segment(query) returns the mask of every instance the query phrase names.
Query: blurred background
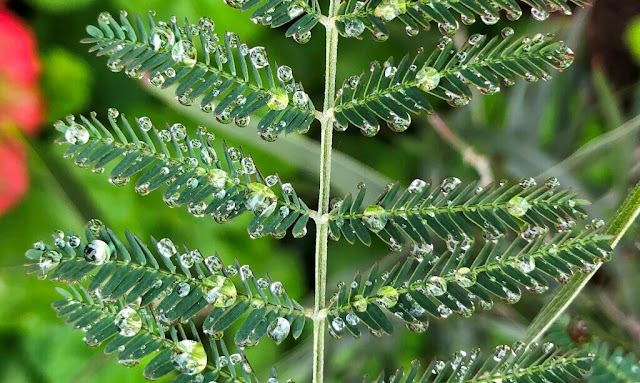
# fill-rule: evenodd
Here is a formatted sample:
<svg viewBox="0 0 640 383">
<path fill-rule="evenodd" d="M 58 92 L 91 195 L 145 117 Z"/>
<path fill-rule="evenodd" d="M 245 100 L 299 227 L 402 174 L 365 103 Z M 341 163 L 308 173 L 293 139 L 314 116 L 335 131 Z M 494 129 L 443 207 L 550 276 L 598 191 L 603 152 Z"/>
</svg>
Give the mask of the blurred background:
<svg viewBox="0 0 640 383">
<path fill-rule="evenodd" d="M 0 382 L 143 382 L 142 366 L 127 369 L 99 350 L 85 347 L 81 332 L 75 332 L 58 320 L 49 305 L 56 297 L 52 284 L 24 274 L 24 251 L 39 239 L 49 239 L 53 229 L 80 231 L 88 219 L 99 218 L 120 234 L 126 227 L 143 237 L 170 237 L 210 253 L 216 250 L 227 263 L 235 258 L 284 283 L 290 295 L 302 302 L 312 303 L 313 227 L 304 239 L 249 239 L 245 229 L 249 216 L 223 225 L 190 216 L 185 209 L 168 210 L 158 193 L 142 198 L 129 186 L 118 188 L 106 181 L 107 176 L 80 170 L 62 156 L 62 149 L 51 144 L 56 135 L 51 123 L 69 114 L 105 113 L 110 106 L 132 116 L 149 116 L 153 121 L 182 122 L 190 128 L 203 124 L 233 145 L 240 145 L 253 156 L 267 175 L 278 171 L 283 179 L 290 181 L 311 207 L 317 202 L 317 124 L 306 137 L 286 137 L 273 144 L 261 142 L 252 130 L 219 125 L 210 117 L 185 108 L 120 73 L 111 73 L 100 59 L 93 57 L 78 41 L 85 36 L 85 24 L 94 23 L 99 12 L 126 9 L 130 14 L 155 9 L 160 20 L 175 15 L 195 20 L 201 16 L 213 17 L 218 31 L 232 29 L 251 45 L 265 45 L 271 59 L 290 66 L 316 104 L 322 105 L 324 35 L 318 27 L 310 43 L 300 46 L 281 32 L 251 24 L 248 15 L 233 10 L 219 0 L 42 0 L 0 1 L 0 245 Z M 557 176 L 563 185 L 575 188 L 591 200 L 590 215 L 608 219 L 631 186 L 640 179 L 640 116 L 640 3 L 636 0 L 599 0 L 586 9 L 576 8 L 571 17 L 554 15 L 545 23 L 534 22 L 527 12 L 518 24 L 505 21 L 491 27 L 478 24 L 463 29 L 455 38 L 460 42 L 471 33 L 497 34 L 505 25 L 513 26 L 517 34 L 554 33 L 576 51 L 575 64 L 549 82 L 520 83 L 491 97 L 477 95 L 468 106 L 457 109 L 436 102 L 437 116 L 416 118 L 408 131 L 400 135 L 384 128 L 375 139 L 365 139 L 355 128 L 334 135 L 336 149 L 346 155 L 336 157 L 333 189 L 336 196 L 356 189 L 350 172 L 360 173 L 370 189 L 378 190 L 394 179 L 406 185 L 415 178 L 439 180 L 454 174 L 465 182 Z M 514 306 L 497 304 L 492 311 L 475 315 L 472 320 L 457 318 L 432 322 L 430 330 L 418 336 L 400 329 L 393 337 L 329 340 L 326 364 L 330 382 L 358 381 L 361 370 L 371 374 L 408 364 L 415 357 L 425 360 L 478 346 L 488 348 L 520 339 L 528 323 L 550 297 L 527 294 Z M 640 356 L 640 269 L 638 229 L 634 227 L 617 250 L 614 260 L 602 269 L 568 312 L 596 337 Z M 441 35 L 433 30 L 409 39 L 398 21 L 387 42 L 341 40 L 339 50 L 338 81 L 367 69 L 370 62 L 434 47 Z M 299 341 L 288 340 L 277 348 L 268 339 L 247 353 L 262 377 L 276 359 L 280 377 L 310 382 L 311 335 L 309 326 Z M 350 279 L 357 270 L 366 271 L 376 260 L 387 266 L 404 255 L 390 255 L 388 248 L 377 242 L 371 248 L 339 242 L 330 244 L 329 269 L 329 294 L 338 281 Z M 294 153 L 293 143 L 304 149 Z"/>
</svg>

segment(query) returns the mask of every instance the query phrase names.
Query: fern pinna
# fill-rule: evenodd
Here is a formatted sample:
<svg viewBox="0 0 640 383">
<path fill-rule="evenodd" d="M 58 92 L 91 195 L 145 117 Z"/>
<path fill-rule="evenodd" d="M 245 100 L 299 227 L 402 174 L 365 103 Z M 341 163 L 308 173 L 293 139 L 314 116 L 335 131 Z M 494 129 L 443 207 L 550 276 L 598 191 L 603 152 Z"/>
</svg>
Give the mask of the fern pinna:
<svg viewBox="0 0 640 383">
<path fill-rule="evenodd" d="M 264 47 L 247 45 L 234 32 L 216 33 L 214 20 L 203 16 L 197 24 L 141 16 L 99 14 L 97 25 L 87 27 L 89 51 L 106 58 L 107 67 L 173 93 L 180 105 L 195 105 L 215 123 L 246 127 L 251 119 L 257 119 L 257 134 L 268 142 L 291 133 L 306 133 L 317 118 L 321 131 L 319 208 L 313 211 L 278 173 L 267 174 L 241 148 L 231 147 L 201 126 L 196 128 L 177 122 L 162 124 L 147 117 L 129 118 L 112 107 L 104 115 L 70 116 L 54 125 L 61 135 L 55 142 L 66 146 L 65 156 L 97 173 L 108 171 L 110 182 L 119 187 L 131 183 L 140 196 L 159 190 L 169 207 L 185 206 L 190 214 L 223 223 L 245 214 L 251 217 L 246 228 L 251 237 L 305 236 L 309 221 L 314 221 L 316 234 L 314 306 L 306 308 L 288 295 L 283 284 L 266 276 L 256 277 L 251 267 L 238 260 L 226 266 L 217 254 L 178 246 L 169 238 L 144 240 L 125 230 L 124 241 L 97 219 L 88 223 L 83 237 L 56 230 L 53 243 L 38 242 L 27 253 L 29 273 L 66 284 L 53 306 L 75 328 L 84 330 L 88 345 L 102 345 L 125 366 L 146 360 L 145 376 L 151 380 L 176 373 L 175 382 L 255 382 L 259 380 L 244 352 L 267 336 L 278 345 L 288 337 L 299 339 L 308 320 L 313 325 L 313 382 L 323 382 L 325 330 L 338 339 L 348 333 L 358 338 L 365 329 L 375 336 L 394 333 L 394 325 L 402 321 L 412 332 L 425 332 L 433 319 L 442 320 L 455 313 L 467 319 L 479 308 L 490 311 L 496 298 L 512 305 L 520 299 L 523 288 L 539 294 L 548 291 L 552 278 L 564 284 L 577 274 L 591 272 L 610 257 L 617 238 L 600 219 L 587 220 L 584 207 L 589 203 L 570 190 L 560 188 L 558 180 L 525 178 L 516 184 L 464 185 L 455 176 L 436 182 L 417 179 L 404 188 L 392 182 L 372 202 L 365 205 L 366 185 L 358 183 L 356 192 L 330 201 L 330 174 L 333 131 L 341 132 L 354 125 L 366 136 L 375 136 L 383 122 L 394 132 L 405 132 L 417 115 L 434 113 L 432 102 L 440 98 L 455 107 L 465 106 L 476 92 L 490 96 L 522 79 L 528 82 L 550 79 L 551 70 L 563 71 L 574 61 L 571 49 L 550 35 L 517 36 L 510 26 L 491 37 L 474 33 L 458 48 L 451 37 L 461 26 L 479 20 L 491 26 L 504 15 L 512 22 L 520 18 L 525 4 L 537 21 L 557 10 L 570 15 L 569 1 L 400 0 L 330 1 L 325 14 L 318 0 L 224 0 L 230 7 L 249 12 L 255 24 L 282 27 L 299 43 L 309 42 L 313 28 L 322 25 L 326 30 L 325 92 L 322 110 L 317 109 L 289 66 L 274 64 Z M 423 371 L 418 361 L 391 376 L 392 382 L 486 382 L 573 381 L 590 370 L 594 358 L 586 349 L 558 349 L 551 344 L 520 343 L 500 346 L 484 359 L 477 350 L 459 351 L 446 361 L 434 360 Z M 336 90 L 337 47 L 340 37 L 361 38 L 367 29 L 378 42 L 391 38 L 386 24 L 398 19 L 411 37 L 435 24 L 443 36 L 436 47 L 424 48 L 399 60 L 374 61 L 365 73 L 350 77 Z M 385 271 L 375 264 L 367 274 L 358 274 L 326 300 L 327 239 L 371 245 L 377 236 L 394 251 L 407 251 L 407 258 Z M 267 382 L 279 381 L 274 368 Z"/>
</svg>

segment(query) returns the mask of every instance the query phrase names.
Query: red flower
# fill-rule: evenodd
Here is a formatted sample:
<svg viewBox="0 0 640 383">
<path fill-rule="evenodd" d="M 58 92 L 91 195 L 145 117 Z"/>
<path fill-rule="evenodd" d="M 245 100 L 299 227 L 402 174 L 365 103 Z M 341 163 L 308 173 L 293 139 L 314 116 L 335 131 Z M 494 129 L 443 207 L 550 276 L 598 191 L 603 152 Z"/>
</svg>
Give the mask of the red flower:
<svg viewBox="0 0 640 383">
<path fill-rule="evenodd" d="M 24 149 L 15 138 L 16 133 L 14 130 L 16 126 L 28 133 L 32 134 L 37 132 L 44 117 L 44 108 L 38 86 L 40 67 L 37 55 L 36 41 L 30 28 L 13 14 L 0 5 L 0 214 L 2 214 L 21 200 L 28 188 L 28 176 Z"/>
</svg>

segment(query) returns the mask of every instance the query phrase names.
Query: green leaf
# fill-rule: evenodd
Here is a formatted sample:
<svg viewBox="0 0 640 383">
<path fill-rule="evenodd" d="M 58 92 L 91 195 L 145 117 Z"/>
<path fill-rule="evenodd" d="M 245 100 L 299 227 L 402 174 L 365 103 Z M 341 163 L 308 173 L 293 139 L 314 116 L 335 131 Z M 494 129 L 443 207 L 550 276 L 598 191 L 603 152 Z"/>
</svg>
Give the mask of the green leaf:
<svg viewBox="0 0 640 383">
<path fill-rule="evenodd" d="M 255 24 L 268 26 L 275 28 L 291 23 L 286 32 L 287 37 L 293 36 L 297 42 L 306 43 L 310 37 L 311 31 L 317 24 L 322 16 L 320 6 L 317 0 L 233 0 L 224 2 L 232 7 L 244 11 L 258 7 L 251 13 L 251 19 Z"/>
<path fill-rule="evenodd" d="M 123 300 L 113 301 L 91 297 L 80 284 L 69 285 L 70 293 L 74 294 L 74 299 L 67 298 L 55 305 L 59 316 L 66 317 L 66 322 L 76 329 L 85 329 L 85 343 L 94 347 L 106 342 L 105 353 L 116 353 L 119 363 L 129 366 L 138 364 L 140 360 L 149 355 L 155 355 L 146 367 L 144 374 L 149 379 L 157 379 L 175 371 L 182 372 L 173 382 L 179 382 L 194 378 L 194 374 L 189 374 L 174 364 L 173 354 L 181 351 L 181 342 L 195 342 L 202 347 L 207 356 L 193 355 L 183 357 L 194 363 L 201 363 L 201 367 L 194 370 L 198 374 L 219 376 L 222 382 L 256 382 L 255 376 L 247 371 L 251 370 L 240 348 L 237 355 L 242 363 L 229 363 L 228 356 L 220 355 L 218 349 L 227 350 L 222 340 L 202 339 L 193 322 L 167 326 L 157 319 L 157 313 L 150 307 L 125 308 Z M 169 333 L 169 338 L 165 338 L 165 332 Z M 120 325 L 124 318 L 126 325 Z"/>
<path fill-rule="evenodd" d="M 361 205 L 367 190 L 361 187 L 355 201 L 350 193 L 336 202 L 329 215 L 331 236 L 336 240 L 343 236 L 351 243 L 356 237 L 366 244 L 370 244 L 367 229 L 386 242 L 393 251 L 401 251 L 406 238 L 418 248 L 433 248 L 432 234 L 447 242 L 450 247 L 469 247 L 475 240 L 474 228 L 480 230 L 486 239 L 497 239 L 511 232 L 519 233 L 524 237 L 533 237 L 545 231 L 547 226 L 554 226 L 564 231 L 573 227 L 578 219 L 586 216 L 583 206 L 589 203 L 580 199 L 569 189 L 559 189 L 556 178 L 550 178 L 541 187 L 531 178 L 523 178 L 518 185 L 509 186 L 505 183 L 495 184 L 480 189 L 475 182 L 463 187 L 459 179 L 451 177 L 446 179 L 438 186 L 416 178 L 407 189 L 402 191 L 399 183 L 389 184 L 373 203 L 366 208 Z"/>
<path fill-rule="evenodd" d="M 369 30 L 376 41 L 384 41 L 388 39 L 389 32 L 385 24 L 397 18 L 406 25 L 406 31 L 409 36 L 416 36 L 421 29 L 430 30 L 433 21 L 443 35 L 454 35 L 459 29 L 459 23 L 456 18 L 459 14 L 463 24 L 472 24 L 479 18 L 484 24 L 492 25 L 498 22 L 503 12 L 508 20 L 516 21 L 523 15 L 523 11 L 516 0 L 501 0 L 490 2 L 478 0 L 349 0 L 343 3 L 339 11 L 336 24 L 342 36 L 360 38 L 365 29 Z M 531 9 L 532 16 L 537 20 L 546 20 L 552 12 L 560 11 L 567 15 L 571 14 L 570 3 L 580 6 L 588 5 L 588 0 L 552 0 L 547 2 L 538 0 L 523 0 Z"/>
<path fill-rule="evenodd" d="M 417 360 L 412 363 L 410 369 L 406 372 L 399 368 L 390 381 L 395 383 L 432 382 L 527 382 L 549 381 L 560 382 L 571 382 L 581 378 L 584 373 L 588 371 L 593 363 L 593 357 L 589 355 L 582 349 L 561 350 L 550 343 L 528 346 L 521 343 L 516 343 L 511 347 L 504 345 L 496 347 L 491 355 L 486 358 L 482 358 L 480 350 L 476 349 L 470 352 L 460 351 L 455 353 L 447 360 L 434 360 L 426 368 L 424 373 L 420 375 L 420 364 Z M 374 382 L 385 382 L 385 376 L 382 372 Z M 362 382 L 371 382 L 367 376 Z"/>
<path fill-rule="evenodd" d="M 251 236 L 258 237 L 270 234 L 280 238 L 296 223 L 304 225 L 308 219 L 309 208 L 298 196 L 290 184 L 281 182 L 277 175 L 263 176 L 251 157 L 244 155 L 241 148 L 228 147 L 224 141 L 221 146 L 222 154 L 219 159 L 214 143 L 214 136 L 200 126 L 195 133 L 189 133 L 184 125 L 177 123 L 158 130 L 148 117 L 137 118 L 133 127 L 125 116 L 114 109 L 109 109 L 108 128 L 92 112 L 89 120 L 83 116 L 56 122 L 55 127 L 64 134 L 55 142 L 70 145 L 64 156 L 74 157 L 77 165 L 99 173 L 113 164 L 109 181 L 118 187 L 127 184 L 133 176 L 139 174 L 134 190 L 141 195 L 146 195 L 157 189 L 165 187 L 163 198 L 169 207 L 186 206 L 189 212 L 197 217 L 213 217 L 217 223 L 224 223 L 248 211 L 255 216 L 248 225 Z M 279 196 L 271 189 L 279 189 Z"/>
<path fill-rule="evenodd" d="M 124 13 L 120 15 L 120 24 L 109 13 L 102 13 L 99 17 L 98 26 L 90 26 L 86 29 L 90 37 L 83 39 L 83 43 L 92 45 L 89 51 L 108 58 L 107 65 L 111 71 L 125 71 L 131 78 L 140 79 L 146 72 L 151 83 L 163 88 L 177 85 L 175 92 L 178 101 L 184 105 L 193 105 L 199 98 L 202 112 L 213 113 L 218 121 L 225 123 L 235 122 L 238 126 L 246 126 L 250 116 L 259 113 L 262 117 L 258 127 L 260 137 L 273 142 L 281 133 L 306 132 L 314 118 L 315 108 L 300 83 L 296 83 L 289 67 L 283 66 L 276 68 L 277 76 L 273 75 L 273 67 L 263 46 L 250 48 L 235 34 L 227 31 L 221 39 L 214 31 L 214 22 L 208 18 L 201 18 L 198 26 L 194 27 L 185 20 L 184 27 L 178 27 L 175 18 L 169 23 L 156 22 L 150 14 L 147 27 L 138 14 L 135 20 L 135 28 Z"/>
<path fill-rule="evenodd" d="M 86 242 L 70 232 L 66 237 L 61 233 L 55 245 L 40 243 L 31 252 L 40 252 L 40 258 L 27 265 L 28 271 L 37 273 L 40 278 L 73 283 L 89 280 L 87 290 L 98 299 L 121 302 L 126 305 L 140 305 L 144 307 L 153 307 L 160 321 L 166 325 L 190 320 L 206 308 L 214 308 L 203 326 L 206 333 L 219 335 L 232 324 L 261 311 L 261 318 L 267 315 L 273 315 L 269 324 L 277 319 L 286 317 L 289 323 L 299 318 L 305 319 L 305 312 L 301 305 L 290 298 L 280 282 L 271 282 L 268 277 L 257 279 L 248 265 L 224 265 L 217 254 L 205 258 L 198 249 L 190 250 L 185 247 L 181 252 L 168 237 L 157 241 L 152 238 L 153 246 L 147 247 L 138 237 L 127 232 L 128 247 L 123 244 L 114 233 L 94 220 L 88 226 Z M 253 339 L 254 345 L 262 337 Z M 135 254 L 132 260 L 127 253 Z"/>
<path fill-rule="evenodd" d="M 472 35 L 464 45 L 456 52 L 452 38 L 446 37 L 442 39 L 435 50 L 428 54 L 421 50 L 413 57 L 405 56 L 396 67 L 392 57 L 382 65 L 374 61 L 367 72 L 347 79 L 337 93 L 335 115 L 338 130 L 345 130 L 350 124 L 360 128 L 365 136 L 371 137 L 380 130 L 379 120 L 385 121 L 393 131 L 400 132 L 407 130 L 411 122 L 411 115 L 424 111 L 430 114 L 433 110 L 428 95 L 447 101 L 451 106 L 458 107 L 468 104 L 472 97 L 471 87 L 476 88 L 483 94 L 494 94 L 500 91 L 502 86 L 512 86 L 518 77 L 530 82 L 550 79 L 549 69 L 565 70 L 572 63 L 574 54 L 563 42 L 554 41 L 553 36 L 538 34 L 530 38 L 524 36 L 517 38 L 513 37 L 513 30 L 505 29 L 502 37 L 494 37 L 486 43 L 486 36 L 478 34 Z"/>
<path fill-rule="evenodd" d="M 547 234 L 544 230 L 534 238 L 517 237 L 509 243 L 505 239 L 486 243 L 477 253 L 470 247 L 456 247 L 442 254 L 431 253 L 432 248 L 425 249 L 380 275 L 375 265 L 365 283 L 358 274 L 350 285 L 342 283 L 327 309 L 330 334 L 340 338 L 346 330 L 357 337 L 360 333 L 356 325 L 361 322 L 376 334 L 392 332 L 391 324 L 381 310 L 387 311 L 403 321 L 410 330 L 420 333 L 428 328 L 430 318 L 446 318 L 453 313 L 469 318 L 479 305 L 484 310 L 491 310 L 495 297 L 511 304 L 516 303 L 521 297 L 521 286 L 535 293 L 545 293 L 548 289 L 548 279 L 553 278 L 564 284 L 575 274 L 588 272 L 610 256 L 609 237 L 587 226 L 577 233 L 559 233 L 545 241 Z"/>
<path fill-rule="evenodd" d="M 569 306 L 599 269 L 603 263 L 597 263 L 589 272 L 578 276 L 573 279 L 559 290 L 551 301 L 547 303 L 530 324 L 525 335 L 526 342 L 533 342 L 540 338 L 544 333 L 557 319 L 562 313 Z M 604 232 L 613 238 L 609 240 L 609 245 L 611 249 L 615 249 L 622 237 L 640 214 L 640 183 L 638 183 L 630 193 L 607 225 Z"/>
<path fill-rule="evenodd" d="M 594 383 L 606 383 L 610 382 L 631 383 L 640 381 L 640 363 L 635 355 L 631 353 L 626 353 L 620 348 L 611 351 L 605 343 L 597 343 L 592 345 L 595 356 L 592 370 L 589 376 L 589 382 Z"/>
</svg>

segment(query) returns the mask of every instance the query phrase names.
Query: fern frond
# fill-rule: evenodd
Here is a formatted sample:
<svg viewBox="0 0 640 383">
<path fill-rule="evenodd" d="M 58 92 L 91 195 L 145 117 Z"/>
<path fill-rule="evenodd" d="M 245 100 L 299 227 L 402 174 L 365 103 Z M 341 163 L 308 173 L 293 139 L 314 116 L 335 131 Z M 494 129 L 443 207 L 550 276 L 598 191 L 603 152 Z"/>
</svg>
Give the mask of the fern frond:
<svg viewBox="0 0 640 383">
<path fill-rule="evenodd" d="M 585 228 L 579 234 L 559 233 L 546 242 L 543 234 L 528 240 L 518 237 L 510 244 L 505 240 L 488 242 L 476 255 L 470 246 L 458 246 L 439 256 L 432 253 L 431 249 L 421 252 L 381 274 L 376 264 L 365 281 L 358 273 L 351 284 L 340 284 L 327 309 L 330 333 L 339 338 L 346 330 L 356 337 L 360 335 L 359 322 L 363 323 L 375 336 L 393 332 L 393 324 L 383 311 L 391 313 L 404 322 L 411 331 L 421 332 L 427 329 L 430 317 L 446 318 L 454 312 L 464 317 L 471 317 L 478 303 L 486 311 L 493 306 L 492 296 L 511 304 L 516 303 L 521 297 L 520 285 L 535 293 L 542 293 L 548 290 L 547 276 L 565 284 L 574 273 L 590 271 L 597 263 L 610 258 L 609 236 L 601 234 L 599 230 Z"/>
<path fill-rule="evenodd" d="M 137 118 L 135 125 L 131 125 L 125 116 L 110 108 L 108 119 L 109 130 L 97 119 L 95 113 L 91 113 L 90 119 L 81 116 L 77 119 L 72 116 L 54 125 L 64 135 L 55 142 L 71 145 L 64 155 L 68 157 L 75 157 L 75 163 L 82 167 L 91 167 L 94 172 L 102 172 L 107 165 L 115 164 L 110 173 L 110 182 L 119 186 L 127 184 L 132 176 L 140 174 L 135 187 L 137 193 L 144 195 L 164 186 L 164 200 L 171 207 L 186 205 L 190 213 L 198 217 L 211 216 L 220 224 L 249 211 L 254 215 L 248 226 L 249 232 L 254 238 L 269 234 L 281 238 L 291 226 L 294 236 L 304 235 L 309 217 L 309 207 L 299 199 L 291 185 L 282 183 L 277 175 L 263 176 L 250 156 L 245 156 L 240 148 L 227 148 L 226 142 L 222 144 L 223 156 L 219 159 L 213 146 L 214 136 L 200 126 L 195 134 L 189 134 L 184 125 L 178 123 L 161 130 L 156 129 L 148 117 Z M 280 191 L 278 196 L 271 188 L 276 186 Z"/>
<path fill-rule="evenodd" d="M 431 232 L 452 246 L 467 246 L 475 240 L 474 229 L 481 230 L 486 239 L 494 240 L 512 231 L 529 237 L 545 231 L 544 226 L 557 225 L 559 231 L 565 231 L 573 227 L 577 219 L 587 216 L 582 207 L 589 202 L 579 198 L 569 189 L 558 190 L 559 182 L 553 177 L 540 186 L 531 178 L 523 178 L 518 185 L 510 186 L 505 182 L 480 188 L 475 181 L 463 188 L 459 179 L 452 177 L 445 179 L 439 186 L 417 179 L 403 192 L 399 183 L 389 184 L 370 206 L 363 209 L 362 204 L 366 194 L 366 186 L 361 184 L 355 198 L 349 193 L 341 200 L 335 201 L 329 216 L 330 236 L 336 241 L 342 236 L 352 244 L 357 239 L 367 245 L 371 244 L 371 231 L 388 244 L 393 251 L 401 251 L 405 236 L 422 247 L 432 247 Z M 596 226 L 603 225 L 598 219 Z"/>
<path fill-rule="evenodd" d="M 322 16 L 320 6 L 317 0 L 277 0 L 273 1 L 261 0 L 225 0 L 225 3 L 234 8 L 244 11 L 260 6 L 251 14 L 251 21 L 259 25 L 270 26 L 274 28 L 280 27 L 291 22 L 295 21 L 287 30 L 285 34 L 288 38 L 293 36 L 297 42 L 302 43 L 308 42 L 311 36 L 311 31 L 317 24 Z"/>
<path fill-rule="evenodd" d="M 473 34 L 457 53 L 452 40 L 449 36 L 442 39 L 435 50 L 428 54 L 421 50 L 415 57 L 405 56 L 396 68 L 392 58 L 381 65 L 377 62 L 372 63 L 368 72 L 347 79 L 337 93 L 335 112 L 337 130 L 344 130 L 351 124 L 361 129 L 365 136 L 374 136 L 380 129 L 378 119 L 385 120 L 391 129 L 398 132 L 405 131 L 411 123 L 411 115 L 422 112 L 432 113 L 433 109 L 427 95 L 440 98 L 457 107 L 465 105 L 472 99 L 471 87 L 476 87 L 482 94 L 493 94 L 499 91 L 503 85 L 512 85 L 518 77 L 530 82 L 550 78 L 548 71 L 552 68 L 562 71 L 572 63 L 574 54 L 563 42 L 554 40 L 552 36 L 539 34 L 531 38 L 525 37 L 513 38 L 513 30 L 506 28 L 502 37 L 494 37 L 486 43 L 486 35 Z"/>
<path fill-rule="evenodd" d="M 420 364 L 417 360 L 413 362 L 410 369 L 406 372 L 401 368 L 388 380 L 394 383 L 461 382 L 469 383 L 492 382 L 571 382 L 582 378 L 583 374 L 591 368 L 593 356 L 580 349 L 571 349 L 564 351 L 549 343 L 541 345 L 534 344 L 527 346 L 522 343 L 516 343 L 511 347 L 504 345 L 496 347 L 491 355 L 487 359 L 482 358 L 480 350 L 476 349 L 470 352 L 460 351 L 451 355 L 450 360 L 434 360 L 427 367 L 424 373 L 420 375 Z M 385 382 L 384 372 L 374 381 L 378 383 Z M 372 381 L 366 376 L 363 382 L 368 383 Z"/>
<path fill-rule="evenodd" d="M 595 356 L 593 368 L 589 377 L 589 382 L 596 383 L 607 383 L 611 382 L 628 383 L 640 382 L 640 363 L 635 355 L 631 353 L 626 354 L 620 347 L 611 351 L 605 343 L 597 343 L 592 345 Z"/>
<path fill-rule="evenodd" d="M 117 353 L 117 361 L 126 366 L 137 365 L 142 358 L 155 354 L 145 367 L 144 374 L 147 379 L 154 380 L 176 371 L 180 373 L 173 381 L 177 383 L 214 381 L 239 383 L 258 382 L 250 366 L 240 347 L 236 353 L 230 354 L 222 339 L 201 339 L 196 327 L 192 321 L 167 327 L 156 319 L 153 308 L 145 307 L 127 306 L 122 299 L 112 301 L 92 296 L 79 284 L 69 286 L 69 290 L 57 289 L 65 298 L 55 301 L 52 305 L 60 317 L 66 317 L 66 322 L 75 328 L 85 331 L 84 341 L 90 346 L 95 347 L 106 342 L 105 354 Z"/>
<path fill-rule="evenodd" d="M 436 24 L 440 32 L 445 35 L 453 35 L 459 30 L 459 24 L 456 18 L 459 14 L 463 24 L 469 25 L 475 23 L 477 15 L 484 24 L 492 25 L 498 22 L 503 12 L 509 20 L 518 20 L 524 13 L 517 0 L 499 0 L 490 2 L 478 0 L 348 0 L 341 6 L 336 24 L 342 36 L 360 38 L 365 29 L 371 31 L 373 38 L 378 41 L 388 40 L 389 32 L 385 24 L 396 18 L 406 25 L 406 31 L 409 36 L 416 36 L 421 29 L 430 30 L 432 21 Z M 541 21 L 547 19 L 550 13 L 560 11 L 567 15 L 571 14 L 569 3 L 584 7 L 589 2 L 585 0 L 521 0 L 530 7 L 533 18 Z"/>
<path fill-rule="evenodd" d="M 305 313 L 303 307 L 288 296 L 281 282 L 271 282 L 268 276 L 257 280 L 249 266 L 237 263 L 225 267 L 217 254 L 205 258 L 199 250 L 179 250 L 168 237 L 157 241 L 152 237 L 152 246 L 146 246 L 138 236 L 126 231 L 125 236 L 130 246 L 125 246 L 113 232 L 95 219 L 87 225 L 85 242 L 71 232 L 66 238 L 63 232 L 57 231 L 54 235 L 56 239 L 53 246 L 39 242 L 25 255 L 33 262 L 28 265 L 28 273 L 37 273 L 40 278 L 71 283 L 89 279 L 87 289 L 97 297 L 114 302 L 120 300 L 127 305 L 136 304 L 142 307 L 153 307 L 163 325 L 168 325 L 189 320 L 207 308 L 211 309 L 203 325 L 205 333 L 217 338 L 230 326 L 246 316 L 234 340 L 243 347 L 254 345 L 270 331 L 269 335 L 278 343 L 282 342 L 291 332 L 294 338 L 299 337 L 305 324 Z M 275 334 L 269 329 L 272 324 L 286 327 L 286 331 Z"/>
<path fill-rule="evenodd" d="M 179 27 L 174 17 L 170 23 L 156 22 L 150 13 L 146 27 L 140 16 L 136 16 L 134 28 L 125 13 L 121 13 L 119 24 L 109 13 L 102 13 L 98 19 L 98 26 L 88 26 L 87 31 L 90 36 L 81 42 L 92 45 L 89 51 L 108 58 L 107 65 L 114 72 L 124 70 L 131 78 L 141 78 L 146 72 L 152 84 L 165 88 L 176 85 L 175 95 L 182 105 L 192 105 L 196 99 L 201 97 L 200 105 L 203 112 L 215 114 L 217 120 L 222 123 L 236 122 L 239 126 L 246 125 L 248 117 L 265 110 L 258 126 L 259 135 L 266 140 L 273 141 L 280 133 L 306 132 L 315 117 L 315 108 L 300 83 L 296 83 L 290 68 L 286 66 L 279 66 L 274 77 L 273 68 L 263 47 L 250 48 L 239 40 L 235 33 L 226 32 L 221 40 L 214 32 L 214 22 L 208 18 L 201 18 L 198 26 L 191 26 L 186 19 L 184 27 Z"/>
</svg>

